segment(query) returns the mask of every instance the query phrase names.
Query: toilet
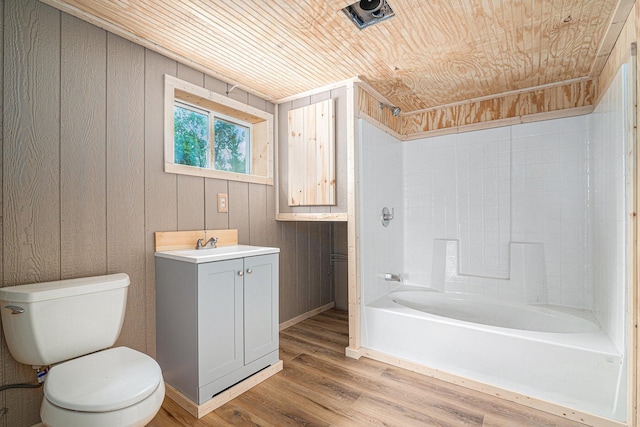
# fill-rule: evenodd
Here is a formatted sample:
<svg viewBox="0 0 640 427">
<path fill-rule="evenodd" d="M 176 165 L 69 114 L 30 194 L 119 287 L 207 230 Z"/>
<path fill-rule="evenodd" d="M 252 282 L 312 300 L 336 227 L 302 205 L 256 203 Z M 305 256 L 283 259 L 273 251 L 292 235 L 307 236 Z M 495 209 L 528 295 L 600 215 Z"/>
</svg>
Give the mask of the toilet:
<svg viewBox="0 0 640 427">
<path fill-rule="evenodd" d="M 107 275 L 0 288 L 0 309 L 3 329 L 9 350 L 17 361 L 35 368 L 51 366 L 44 382 L 44 396 L 40 412 L 42 423 L 47 426 L 82 427 L 116 427 L 143 426 L 150 422 L 159 410 L 165 394 L 165 388 L 161 370 L 156 361 L 144 353 L 125 347 L 110 348 L 119 336 L 125 314 L 127 290 L 130 282 L 128 275 L 120 273 Z"/>
</svg>

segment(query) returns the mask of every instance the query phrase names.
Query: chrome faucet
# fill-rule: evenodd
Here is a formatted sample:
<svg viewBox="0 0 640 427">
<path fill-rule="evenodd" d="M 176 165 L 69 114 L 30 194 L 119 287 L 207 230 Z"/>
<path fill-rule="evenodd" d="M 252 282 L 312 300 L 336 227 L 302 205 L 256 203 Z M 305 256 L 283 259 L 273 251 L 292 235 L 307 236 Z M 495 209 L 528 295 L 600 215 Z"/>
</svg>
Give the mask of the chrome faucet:
<svg viewBox="0 0 640 427">
<path fill-rule="evenodd" d="M 197 240 L 196 246 L 195 248 L 196 250 L 203 249 L 204 239 L 201 238 Z"/>
<path fill-rule="evenodd" d="M 210 248 L 214 248 L 218 247 L 216 246 L 218 239 L 215 237 L 211 237 L 205 244 L 203 238 L 198 239 L 196 244 L 196 248 L 194 248 L 198 250 L 201 249 Z"/>
<path fill-rule="evenodd" d="M 385 273 L 384 276 L 385 281 L 391 281 L 402 282 L 403 280 L 403 278 L 401 274 L 399 274 Z"/>
</svg>

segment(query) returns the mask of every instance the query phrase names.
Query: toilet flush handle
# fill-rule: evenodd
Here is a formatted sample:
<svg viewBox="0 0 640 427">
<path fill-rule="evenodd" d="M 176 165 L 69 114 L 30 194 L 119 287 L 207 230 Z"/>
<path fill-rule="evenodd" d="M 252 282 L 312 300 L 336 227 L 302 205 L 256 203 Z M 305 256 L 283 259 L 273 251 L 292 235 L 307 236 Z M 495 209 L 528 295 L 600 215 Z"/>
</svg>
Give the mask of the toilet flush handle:
<svg viewBox="0 0 640 427">
<path fill-rule="evenodd" d="M 11 310 L 11 314 L 19 314 L 24 313 L 25 309 L 21 307 L 12 305 L 8 305 L 3 308 L 5 308 Z"/>
</svg>

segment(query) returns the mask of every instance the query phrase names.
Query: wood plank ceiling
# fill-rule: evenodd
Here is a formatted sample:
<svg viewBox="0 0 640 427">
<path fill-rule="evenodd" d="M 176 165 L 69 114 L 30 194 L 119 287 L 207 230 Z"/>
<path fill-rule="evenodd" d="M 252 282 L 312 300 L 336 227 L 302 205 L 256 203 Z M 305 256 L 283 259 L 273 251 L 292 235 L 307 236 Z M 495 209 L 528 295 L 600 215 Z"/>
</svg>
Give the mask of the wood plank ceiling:
<svg viewBox="0 0 640 427">
<path fill-rule="evenodd" d="M 397 15 L 361 31 L 340 11 L 353 0 L 280 0 L 264 1 L 242 0 L 41 0 L 78 16 L 91 17 L 93 22 L 109 29 L 116 28 L 189 60 L 222 79 L 271 100 L 277 100 L 358 76 L 405 112 L 412 112 L 472 99 L 571 80 L 596 78 L 608 53 L 606 40 L 619 0 L 387 0 Z"/>
</svg>

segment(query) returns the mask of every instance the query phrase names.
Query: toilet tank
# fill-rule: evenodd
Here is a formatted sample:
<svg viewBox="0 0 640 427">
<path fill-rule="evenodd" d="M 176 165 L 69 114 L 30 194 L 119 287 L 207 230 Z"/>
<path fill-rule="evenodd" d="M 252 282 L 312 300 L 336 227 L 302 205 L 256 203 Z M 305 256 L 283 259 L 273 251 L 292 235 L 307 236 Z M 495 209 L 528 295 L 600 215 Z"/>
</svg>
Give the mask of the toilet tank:
<svg viewBox="0 0 640 427">
<path fill-rule="evenodd" d="M 30 284 L 11 287 L 0 288 L 0 308 L 2 324 L 7 344 L 12 355 L 16 360 L 24 364 L 36 366 L 46 366 L 83 355 L 112 346 L 119 335 L 125 315 L 127 288 L 130 282 L 129 275 L 122 273 L 108 275 Z"/>
</svg>

